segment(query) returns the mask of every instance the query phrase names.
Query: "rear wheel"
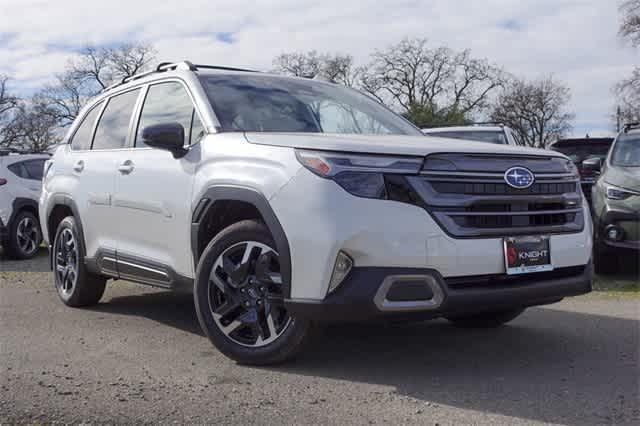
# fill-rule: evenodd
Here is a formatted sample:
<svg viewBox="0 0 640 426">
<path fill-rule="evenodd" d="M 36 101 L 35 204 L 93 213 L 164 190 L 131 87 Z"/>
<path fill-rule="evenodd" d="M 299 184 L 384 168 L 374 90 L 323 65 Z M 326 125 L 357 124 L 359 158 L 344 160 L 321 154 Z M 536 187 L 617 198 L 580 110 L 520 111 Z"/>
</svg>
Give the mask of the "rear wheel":
<svg viewBox="0 0 640 426">
<path fill-rule="evenodd" d="M 525 308 L 519 308 L 517 309 L 505 310 L 482 313 L 466 316 L 446 317 L 455 326 L 463 328 L 493 328 L 498 327 L 514 319 L 524 312 Z"/>
<path fill-rule="evenodd" d="M 9 256 L 18 259 L 28 259 L 34 257 L 38 252 L 42 239 L 42 234 L 40 228 L 39 222 L 35 215 L 28 211 L 18 212 L 9 231 L 8 252 Z"/>
<path fill-rule="evenodd" d="M 214 345 L 224 354 L 240 363 L 260 365 L 282 362 L 295 356 L 308 338 L 311 323 L 288 313 L 284 305 L 284 298 L 279 258 L 273 239 L 265 226 L 257 221 L 249 220 L 231 225 L 214 238 L 203 252 L 197 269 L 194 296 L 197 315 L 202 328 Z"/>
<path fill-rule="evenodd" d="M 63 219 L 58 226 L 53 246 L 53 261 L 55 286 L 61 300 L 68 306 L 79 307 L 97 304 L 104 293 L 106 284 L 106 278 L 88 272 L 85 266 L 83 252 L 80 246 L 81 242 L 74 217 L 69 216 Z"/>
</svg>

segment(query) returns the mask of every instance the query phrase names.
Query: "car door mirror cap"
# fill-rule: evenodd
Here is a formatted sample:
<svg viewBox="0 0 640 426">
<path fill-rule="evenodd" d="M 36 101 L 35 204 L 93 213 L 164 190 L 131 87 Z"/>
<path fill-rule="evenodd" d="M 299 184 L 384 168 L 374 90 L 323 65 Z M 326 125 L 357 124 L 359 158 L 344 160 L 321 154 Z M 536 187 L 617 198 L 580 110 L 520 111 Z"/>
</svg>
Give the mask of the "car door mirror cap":
<svg viewBox="0 0 640 426">
<path fill-rule="evenodd" d="M 595 174 L 600 174 L 602 166 L 602 159 L 597 157 L 592 157 L 594 158 L 589 158 L 583 161 L 582 162 L 582 166 L 583 170 L 588 170 L 594 173 Z"/>
<path fill-rule="evenodd" d="M 145 127 L 142 132 L 142 139 L 145 144 L 150 147 L 160 149 L 167 150 L 172 153 L 174 158 L 182 158 L 188 151 L 188 149 L 184 147 L 185 132 L 183 126 L 176 122 L 165 123 L 157 124 Z"/>
</svg>

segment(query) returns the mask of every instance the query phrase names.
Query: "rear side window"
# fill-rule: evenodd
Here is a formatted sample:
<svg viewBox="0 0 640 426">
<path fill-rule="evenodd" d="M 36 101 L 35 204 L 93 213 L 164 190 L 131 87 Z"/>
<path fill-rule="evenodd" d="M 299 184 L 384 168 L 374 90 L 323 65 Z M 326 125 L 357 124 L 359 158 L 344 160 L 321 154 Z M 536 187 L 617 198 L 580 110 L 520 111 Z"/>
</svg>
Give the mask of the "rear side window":
<svg viewBox="0 0 640 426">
<path fill-rule="evenodd" d="M 87 150 L 91 147 L 93 127 L 96 119 L 104 102 L 100 102 L 85 116 L 82 122 L 73 136 L 71 142 L 71 148 L 75 150 Z"/>
<path fill-rule="evenodd" d="M 109 101 L 99 121 L 95 134 L 92 149 L 115 149 L 124 148 L 126 144 L 130 121 L 132 114 L 140 89 L 137 89 L 112 97 Z"/>
<path fill-rule="evenodd" d="M 19 177 L 24 179 L 37 180 L 41 181 L 43 177 L 43 173 L 44 165 L 45 160 L 28 160 L 15 163 L 8 166 L 8 169 L 13 173 Z"/>
<path fill-rule="evenodd" d="M 41 181 L 43 178 L 44 164 L 45 160 L 32 160 L 24 162 L 24 165 L 30 178 L 32 179 Z"/>
<path fill-rule="evenodd" d="M 190 98 L 182 85 L 177 82 L 167 82 L 150 86 L 147 93 L 142 110 L 136 136 L 135 147 L 145 147 L 142 137 L 142 132 L 145 127 L 158 124 L 173 123 L 178 123 L 183 126 L 185 134 L 185 144 L 189 144 L 190 133 L 192 121 L 192 117 L 197 116 L 194 112 L 194 108 Z M 196 135 L 194 135 L 193 139 L 195 143 Z"/>
<path fill-rule="evenodd" d="M 17 176 L 21 178 L 26 179 L 28 178 L 28 175 L 26 169 L 23 164 L 23 162 L 17 162 L 19 163 L 14 163 L 8 166 L 7 168 L 13 173 Z"/>
</svg>

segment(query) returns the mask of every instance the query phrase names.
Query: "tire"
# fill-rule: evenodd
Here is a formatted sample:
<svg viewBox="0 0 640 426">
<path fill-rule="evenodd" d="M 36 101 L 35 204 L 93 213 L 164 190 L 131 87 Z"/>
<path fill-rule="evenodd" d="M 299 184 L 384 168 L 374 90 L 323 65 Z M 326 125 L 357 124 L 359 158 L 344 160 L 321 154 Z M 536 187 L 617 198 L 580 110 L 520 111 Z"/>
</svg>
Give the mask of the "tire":
<svg viewBox="0 0 640 426">
<path fill-rule="evenodd" d="M 525 308 L 519 308 L 517 309 L 489 312 L 466 316 L 446 317 L 454 326 L 464 328 L 495 328 L 501 326 L 514 319 L 524 312 Z"/>
<path fill-rule="evenodd" d="M 220 232 L 206 247 L 198 264 L 194 289 L 194 298 L 197 316 L 202 329 L 216 348 L 225 355 L 241 364 L 260 365 L 280 363 L 293 358 L 303 347 L 310 337 L 311 322 L 291 315 L 284 308 L 281 278 L 278 284 L 279 264 L 274 241 L 265 225 L 255 220 L 245 220 L 232 225 Z"/>
<path fill-rule="evenodd" d="M 106 278 L 88 272 L 84 263 L 83 246 L 74 217 L 68 216 L 61 221 L 56 231 L 52 250 L 55 286 L 59 297 L 65 305 L 73 307 L 81 307 L 97 304 L 103 295 L 106 287 Z"/>
<path fill-rule="evenodd" d="M 8 255 L 12 258 L 21 260 L 33 258 L 38 253 L 42 240 L 42 234 L 39 222 L 36 216 L 32 212 L 25 210 L 18 212 L 10 227 L 7 247 L 8 249 Z"/>
<path fill-rule="evenodd" d="M 594 242 L 593 258 L 594 268 L 594 272 L 597 274 L 611 274 L 616 272 L 618 268 L 619 264 L 618 258 L 613 251 L 608 249 L 604 248 L 602 244 L 598 242 Z"/>
</svg>

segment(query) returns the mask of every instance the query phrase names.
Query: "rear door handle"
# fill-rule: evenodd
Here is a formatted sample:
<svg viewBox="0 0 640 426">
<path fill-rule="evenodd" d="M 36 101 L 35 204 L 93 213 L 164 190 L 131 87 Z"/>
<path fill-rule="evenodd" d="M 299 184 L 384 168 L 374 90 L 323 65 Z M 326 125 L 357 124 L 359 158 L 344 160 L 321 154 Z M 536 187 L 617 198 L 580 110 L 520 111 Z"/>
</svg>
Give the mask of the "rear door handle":
<svg viewBox="0 0 640 426">
<path fill-rule="evenodd" d="M 132 172 L 134 168 L 134 164 L 131 160 L 127 160 L 122 163 L 122 164 L 118 166 L 118 171 L 123 174 L 128 174 Z"/>
<path fill-rule="evenodd" d="M 83 171 L 84 167 L 84 162 L 83 160 L 79 160 L 74 164 L 73 169 L 73 170 L 79 173 Z"/>
</svg>

